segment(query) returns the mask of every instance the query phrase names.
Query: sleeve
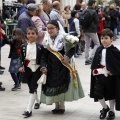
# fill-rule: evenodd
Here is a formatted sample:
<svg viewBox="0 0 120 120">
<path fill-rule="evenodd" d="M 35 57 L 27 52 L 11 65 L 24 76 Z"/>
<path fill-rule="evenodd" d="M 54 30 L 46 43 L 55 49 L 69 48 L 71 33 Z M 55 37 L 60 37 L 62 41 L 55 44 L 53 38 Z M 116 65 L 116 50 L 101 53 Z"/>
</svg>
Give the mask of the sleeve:
<svg viewBox="0 0 120 120">
<path fill-rule="evenodd" d="M 21 30 L 22 28 L 22 30 L 25 34 L 26 36 L 27 32 L 26 34 L 26 30 L 30 25 L 31 27 L 31 23 L 29 19 L 23 18 L 25 19 L 22 19 L 18 22 L 19 26 L 18 26 Z"/>
<path fill-rule="evenodd" d="M 93 15 L 93 19 L 95 23 L 95 24 L 99 24 L 98 16 L 96 11 L 94 11 Z"/>
<path fill-rule="evenodd" d="M 44 32 L 42 30 L 42 20 L 41 22 L 40 18 L 36 19 L 35 21 L 33 21 L 36 28 L 37 28 L 38 32 L 39 37 L 40 36 L 43 36 L 44 34 Z"/>
<path fill-rule="evenodd" d="M 65 22 L 63 18 L 58 14 L 58 19 L 62 26 L 64 26 Z"/>
<path fill-rule="evenodd" d="M 6 33 L 5 35 L 3 35 L 5 45 L 6 44 L 10 44 L 10 40 L 8 39 Z"/>
<path fill-rule="evenodd" d="M 47 68 L 47 62 L 48 54 L 48 50 L 47 49 L 43 47 L 42 56 L 41 56 L 40 69 L 45 68 Z"/>
<path fill-rule="evenodd" d="M 74 55 L 75 51 L 75 47 L 71 48 L 66 54 L 65 52 L 65 56 L 69 57 L 70 58 Z"/>
<path fill-rule="evenodd" d="M 80 36 L 80 29 L 79 20 L 75 19 L 74 18 L 75 28 L 78 35 L 79 38 Z"/>
</svg>

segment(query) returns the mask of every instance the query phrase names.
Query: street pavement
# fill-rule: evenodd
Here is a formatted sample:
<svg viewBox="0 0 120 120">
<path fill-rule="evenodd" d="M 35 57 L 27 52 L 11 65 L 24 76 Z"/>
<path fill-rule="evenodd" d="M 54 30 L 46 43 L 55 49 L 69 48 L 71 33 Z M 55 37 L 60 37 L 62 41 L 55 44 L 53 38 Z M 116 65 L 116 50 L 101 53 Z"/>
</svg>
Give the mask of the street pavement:
<svg viewBox="0 0 120 120">
<path fill-rule="evenodd" d="M 64 115 L 53 115 L 51 112 L 52 109 L 54 109 L 54 103 L 53 105 L 49 105 L 41 104 L 40 109 L 37 110 L 33 109 L 33 113 L 32 117 L 26 119 L 33 120 L 99 120 L 99 117 L 100 111 L 102 108 L 98 102 L 95 103 L 94 100 L 89 97 L 90 81 L 90 65 L 85 65 L 84 57 L 84 53 L 78 58 L 76 58 L 76 62 L 77 70 L 78 70 L 82 85 L 85 93 L 85 97 L 76 101 L 72 102 L 66 102 L 65 110 L 66 110 Z M 23 120 L 26 118 L 23 118 L 22 113 L 26 110 L 28 102 L 29 95 L 28 90 L 28 88 L 26 84 L 22 84 L 22 86 L 21 90 L 15 91 L 11 91 L 11 89 L 13 86 L 13 81 L 8 71 L 10 60 L 11 59 L 8 59 L 9 50 L 9 46 L 7 45 L 5 45 L 2 49 L 2 66 L 4 66 L 6 68 L 4 74 L 2 75 L 0 75 L 0 81 L 4 82 L 3 83 L 3 87 L 7 88 L 6 89 L 5 91 L 0 91 L 0 120 Z M 119 38 L 115 41 L 112 43 L 120 49 L 120 35 Z M 116 119 L 114 120 L 120 120 L 120 112 L 116 110 L 115 115 L 116 113 Z M 40 86 L 39 88 L 39 94 L 40 92 Z"/>
</svg>

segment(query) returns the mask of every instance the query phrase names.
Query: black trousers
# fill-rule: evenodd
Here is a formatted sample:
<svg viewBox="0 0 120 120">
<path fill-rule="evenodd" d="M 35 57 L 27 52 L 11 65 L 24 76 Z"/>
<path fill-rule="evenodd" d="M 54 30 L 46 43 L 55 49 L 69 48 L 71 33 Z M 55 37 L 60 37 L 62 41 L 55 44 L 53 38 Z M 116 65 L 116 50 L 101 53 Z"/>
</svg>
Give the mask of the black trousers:
<svg viewBox="0 0 120 120">
<path fill-rule="evenodd" d="M 25 76 L 27 80 L 27 82 L 29 89 L 29 93 L 32 93 L 37 92 L 37 88 L 38 86 L 37 82 L 39 79 L 41 75 L 40 68 L 40 66 L 35 72 L 31 72 L 33 71 L 28 67 L 25 67 Z"/>
<path fill-rule="evenodd" d="M 105 100 L 111 100 L 115 99 L 115 76 L 110 76 L 106 77 L 103 75 L 99 75 L 97 76 L 96 77 L 96 81 L 94 91 L 95 98 L 100 100 L 101 99 L 105 98 Z"/>
</svg>

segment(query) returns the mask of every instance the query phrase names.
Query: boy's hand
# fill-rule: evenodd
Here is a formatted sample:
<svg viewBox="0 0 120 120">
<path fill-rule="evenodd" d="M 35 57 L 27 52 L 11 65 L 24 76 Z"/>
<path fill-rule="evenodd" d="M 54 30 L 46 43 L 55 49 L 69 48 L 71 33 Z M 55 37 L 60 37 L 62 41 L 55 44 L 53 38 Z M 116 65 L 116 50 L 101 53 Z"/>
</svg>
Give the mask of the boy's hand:
<svg viewBox="0 0 120 120">
<path fill-rule="evenodd" d="M 19 70 L 21 72 L 25 72 L 25 71 L 23 67 L 20 67 Z"/>
<path fill-rule="evenodd" d="M 108 73 L 108 75 L 112 76 L 112 74 L 109 70 Z"/>
<path fill-rule="evenodd" d="M 47 68 L 43 68 L 42 71 L 43 74 L 47 75 Z"/>
</svg>

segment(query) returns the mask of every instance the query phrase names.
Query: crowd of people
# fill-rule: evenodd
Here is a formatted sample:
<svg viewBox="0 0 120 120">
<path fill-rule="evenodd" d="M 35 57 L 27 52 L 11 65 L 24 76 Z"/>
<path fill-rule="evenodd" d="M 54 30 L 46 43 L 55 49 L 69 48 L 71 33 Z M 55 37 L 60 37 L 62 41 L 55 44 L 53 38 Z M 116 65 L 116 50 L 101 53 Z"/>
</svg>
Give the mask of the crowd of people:
<svg viewBox="0 0 120 120">
<path fill-rule="evenodd" d="M 15 91 L 21 88 L 21 77 L 25 78 L 29 88 L 29 93 L 30 95 L 27 110 L 22 114 L 26 118 L 32 116 L 32 108 L 35 102 L 34 109 L 39 109 L 41 103 L 49 105 L 55 103 L 55 109 L 51 110 L 53 114 L 63 114 L 65 111 L 65 101 L 72 101 L 80 99 L 84 97 L 84 92 L 75 65 L 74 56 L 77 60 L 81 54 L 85 51 L 85 65 L 91 65 L 91 80 L 90 97 L 95 99 L 95 101 L 99 101 L 103 108 L 100 113 L 100 119 L 104 119 L 108 113 L 107 119 L 115 119 L 114 105 L 116 102 L 116 110 L 120 110 L 119 93 L 120 92 L 118 84 L 119 84 L 119 74 L 120 76 L 119 68 L 120 52 L 117 48 L 113 46 L 111 42 L 116 39 L 120 31 L 120 12 L 119 7 L 116 7 L 116 4 L 107 5 L 104 7 L 100 5 L 96 6 L 96 0 L 89 0 L 88 3 L 83 2 L 80 4 L 76 3 L 72 11 L 70 6 L 65 6 L 62 12 L 59 1 L 55 1 L 51 4 L 49 0 L 42 0 L 41 4 L 36 4 L 34 0 L 27 0 L 20 9 L 17 15 L 18 18 L 17 27 L 13 30 L 11 39 L 8 39 L 4 26 L 4 20 L 0 19 L 0 74 L 2 75 L 4 71 L 1 70 L 6 69 L 1 66 L 1 48 L 6 44 L 10 44 L 10 52 L 8 58 L 11 59 L 9 67 L 9 71 L 12 78 L 14 82 L 14 87 L 10 90 Z M 66 33 L 76 37 L 79 39 L 79 44 L 73 47 L 66 51 L 64 37 Z M 46 75 L 46 83 L 42 85 L 40 100 L 37 93 L 38 81 L 42 75 Z M 2 82 L 0 82 L 0 91 L 4 91 L 6 89 L 2 86 Z M 104 102 L 108 99 L 110 103 L 110 107 Z M 93 49 L 90 57 L 89 55 L 89 51 L 90 47 Z M 109 57 L 113 56 L 112 61 Z"/>
</svg>

